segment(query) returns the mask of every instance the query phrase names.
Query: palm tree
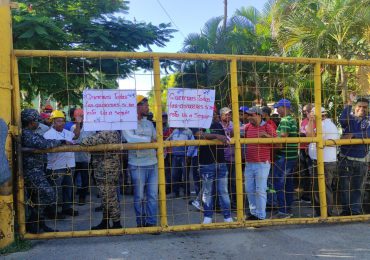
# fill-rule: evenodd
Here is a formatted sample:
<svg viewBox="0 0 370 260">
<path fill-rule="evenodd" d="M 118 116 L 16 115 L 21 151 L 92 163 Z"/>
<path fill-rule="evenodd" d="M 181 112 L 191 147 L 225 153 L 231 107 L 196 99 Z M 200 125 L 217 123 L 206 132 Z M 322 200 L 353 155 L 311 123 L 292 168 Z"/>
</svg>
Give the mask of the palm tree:
<svg viewBox="0 0 370 260">
<path fill-rule="evenodd" d="M 357 58 L 367 58 L 370 52 L 368 35 L 370 30 L 370 12 L 368 7 L 370 6 L 370 0 L 305 0 L 303 1 L 290 1 L 290 4 L 285 6 L 291 11 L 286 14 L 281 13 L 280 22 L 278 29 L 277 38 L 280 46 L 286 55 L 313 57 L 346 59 Z M 343 99 L 347 94 L 347 74 L 344 67 L 341 65 L 336 67 L 335 72 L 335 88 L 339 87 L 343 89 Z"/>
</svg>

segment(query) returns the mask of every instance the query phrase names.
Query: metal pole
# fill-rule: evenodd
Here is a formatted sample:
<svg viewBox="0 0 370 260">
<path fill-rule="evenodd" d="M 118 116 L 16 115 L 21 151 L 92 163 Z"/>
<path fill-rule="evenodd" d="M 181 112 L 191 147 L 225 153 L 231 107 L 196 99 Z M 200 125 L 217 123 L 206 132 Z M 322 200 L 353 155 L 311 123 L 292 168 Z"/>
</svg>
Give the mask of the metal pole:
<svg viewBox="0 0 370 260">
<path fill-rule="evenodd" d="M 164 151 L 163 138 L 162 112 L 161 92 L 160 79 L 160 63 L 158 58 L 155 58 L 153 63 L 154 77 L 154 90 L 155 102 L 154 104 L 157 109 L 155 109 L 156 115 L 156 128 L 157 140 L 158 148 L 157 146 L 158 169 L 159 195 L 160 217 L 160 222 L 162 227 L 166 227 L 168 225 L 167 220 L 166 194 L 165 188 L 166 184 L 165 179 Z"/>
<path fill-rule="evenodd" d="M 9 0 L 0 0 L 0 34 L 3 40 L 1 41 L 0 48 L 0 102 L 1 106 L 0 113 L 0 117 L 10 126 L 12 122 L 11 114 L 12 106 L 11 102 L 12 98 L 11 91 L 12 93 L 11 78 L 11 62 L 12 44 L 11 21 L 11 17 Z M 13 204 L 12 181 L 11 177 L 0 186 L 0 248 L 4 248 L 14 241 L 14 223 Z M 5 146 L 8 159 L 12 159 L 12 144 L 8 134 L 8 136 Z M 10 162 L 8 166 L 13 166 Z M 4 172 L 0 172 L 0 174 L 4 174 Z"/>
<path fill-rule="evenodd" d="M 325 184 L 324 162 L 323 160 L 323 150 L 324 142 L 322 138 L 322 119 L 321 112 L 322 100 L 321 93 L 322 89 L 321 84 L 321 63 L 319 62 L 314 65 L 314 82 L 315 104 L 316 125 L 317 141 L 317 162 L 318 184 L 319 190 L 320 208 L 320 212 L 321 218 L 328 218 L 327 211 L 326 189 Z"/>
<path fill-rule="evenodd" d="M 362 60 L 328 59 L 316 58 L 288 57 L 266 56 L 219 54 L 182 53 L 166 53 L 144 52 L 125 52 L 103 51 L 85 51 L 39 50 L 14 50 L 15 55 L 18 57 L 49 57 L 76 58 L 80 57 L 85 58 L 110 58 L 114 59 L 118 58 L 133 59 L 154 59 L 156 58 L 161 59 L 184 60 L 197 60 L 230 61 L 235 58 L 240 61 L 247 62 L 277 63 L 310 64 L 315 64 L 318 62 L 325 64 L 353 66 L 370 66 L 370 60 Z"/>
<path fill-rule="evenodd" d="M 234 131 L 235 147 L 235 160 L 236 182 L 236 187 L 237 209 L 237 221 L 244 221 L 243 202 L 243 187 L 242 168 L 240 135 L 239 118 L 238 92 L 237 83 L 237 60 L 233 58 L 230 65 L 231 85 L 232 111 Z"/>
<path fill-rule="evenodd" d="M 25 202 L 23 171 L 23 164 L 21 146 L 21 140 L 20 136 L 21 130 L 21 102 L 19 81 L 18 62 L 16 57 L 12 54 L 12 81 L 14 86 L 13 91 L 13 97 L 12 101 L 14 110 L 13 115 L 13 119 L 15 123 L 14 130 L 18 133 L 16 134 L 17 150 L 17 172 L 16 176 L 17 182 L 17 195 L 16 199 L 17 221 L 19 234 L 22 236 L 26 233 L 25 224 Z"/>
</svg>

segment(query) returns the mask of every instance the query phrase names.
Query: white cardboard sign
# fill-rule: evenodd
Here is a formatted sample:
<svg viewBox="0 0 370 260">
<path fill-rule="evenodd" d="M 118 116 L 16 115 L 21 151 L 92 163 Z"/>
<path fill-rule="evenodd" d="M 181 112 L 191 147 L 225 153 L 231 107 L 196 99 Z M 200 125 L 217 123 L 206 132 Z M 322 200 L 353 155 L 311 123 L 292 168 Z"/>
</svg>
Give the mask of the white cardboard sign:
<svg viewBox="0 0 370 260">
<path fill-rule="evenodd" d="M 135 90 L 122 90 L 116 89 L 114 90 L 83 90 L 83 97 L 84 121 L 84 129 L 88 131 L 115 130 L 124 130 L 137 129 L 137 115 L 136 92 Z"/>
<path fill-rule="evenodd" d="M 168 88 L 167 99 L 168 122 L 170 127 L 208 128 L 209 128 L 212 122 L 214 108 L 215 96 L 215 90 L 197 89 L 175 88 Z"/>
</svg>

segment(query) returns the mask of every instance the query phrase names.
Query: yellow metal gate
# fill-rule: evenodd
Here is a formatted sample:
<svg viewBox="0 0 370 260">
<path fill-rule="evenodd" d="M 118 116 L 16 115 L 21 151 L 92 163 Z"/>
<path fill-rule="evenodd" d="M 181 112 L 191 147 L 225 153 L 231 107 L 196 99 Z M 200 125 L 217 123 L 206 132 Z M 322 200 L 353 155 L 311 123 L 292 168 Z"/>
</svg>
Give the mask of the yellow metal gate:
<svg viewBox="0 0 370 260">
<path fill-rule="evenodd" d="M 0 45 L 1 61 L 1 72 L 0 99 L 2 103 L 1 116 L 11 125 L 10 133 L 14 143 L 19 144 L 19 138 L 21 133 L 20 106 L 21 101 L 19 81 L 18 60 L 24 58 L 37 58 L 41 57 L 49 59 L 57 58 L 96 59 L 140 59 L 152 61 L 153 66 L 155 109 L 157 124 L 157 142 L 148 144 L 122 144 L 100 145 L 92 147 L 68 146 L 42 151 L 36 151 L 41 153 L 71 151 L 71 152 L 84 151 L 94 152 L 99 151 L 112 151 L 135 150 L 152 148 L 157 150 L 159 181 L 159 225 L 155 227 L 139 227 L 129 226 L 121 229 L 95 230 L 88 228 L 84 230 L 76 230 L 72 228 L 66 231 L 37 234 L 26 233 L 26 228 L 24 184 L 22 176 L 22 154 L 20 144 L 16 147 L 15 151 L 11 151 L 11 144 L 7 145 L 9 154 L 17 156 L 18 168 L 13 164 L 13 172 L 16 177 L 17 194 L 2 195 L 0 203 L 10 205 L 8 212 L 12 212 L 12 197 L 16 198 L 16 203 L 18 231 L 21 236 L 27 239 L 96 236 L 131 234 L 229 228 L 294 224 L 364 221 L 370 219 L 370 215 L 344 216 L 328 216 L 325 192 L 325 183 L 323 153 L 323 147 L 329 145 L 337 146 L 342 145 L 370 144 L 370 139 L 354 139 L 322 140 L 321 109 L 322 103 L 322 69 L 328 65 L 359 66 L 370 67 L 370 61 L 356 60 L 339 60 L 303 58 L 270 57 L 235 55 L 217 55 L 174 53 L 136 53 L 114 52 L 31 50 L 12 50 L 9 37 L 8 44 Z M 165 179 L 164 149 L 168 147 L 185 146 L 198 146 L 220 144 L 216 141 L 197 140 L 191 141 L 163 141 L 161 94 L 160 78 L 161 74 L 160 65 L 161 60 L 212 61 L 220 61 L 225 63 L 229 69 L 228 77 L 230 81 L 231 105 L 233 122 L 239 122 L 240 91 L 240 82 L 238 64 L 243 63 L 253 63 L 307 65 L 312 68 L 312 74 L 314 85 L 313 99 L 315 107 L 317 127 L 317 137 L 301 137 L 250 139 L 241 138 L 239 125 L 234 124 L 234 136 L 231 140 L 235 153 L 236 191 L 237 208 L 235 217 L 236 221 L 232 223 L 199 224 L 195 223 L 169 223 L 168 201 L 165 188 L 166 184 Z M 317 158 L 320 205 L 320 217 L 300 217 L 285 219 L 268 219 L 261 221 L 245 221 L 242 162 L 242 144 L 262 144 L 271 144 L 294 143 L 317 143 Z M 0 237 L 3 241 L 12 239 L 12 224 L 1 221 L 1 230 L 9 229 L 7 238 Z M 10 29 L 5 32 L 1 31 L 1 35 L 10 35 Z M 7 212 L 2 212 L 0 216 L 5 216 Z M 7 26 L 2 23 L 0 29 Z"/>
</svg>

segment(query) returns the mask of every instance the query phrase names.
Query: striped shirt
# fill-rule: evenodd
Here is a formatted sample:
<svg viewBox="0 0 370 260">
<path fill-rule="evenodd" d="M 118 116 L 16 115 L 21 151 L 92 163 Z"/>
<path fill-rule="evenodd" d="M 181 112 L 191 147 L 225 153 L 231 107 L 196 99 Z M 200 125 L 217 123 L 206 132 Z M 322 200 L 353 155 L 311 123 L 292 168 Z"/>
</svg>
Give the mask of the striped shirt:
<svg viewBox="0 0 370 260">
<path fill-rule="evenodd" d="M 272 145 L 270 144 L 248 144 L 247 146 L 246 159 L 247 162 L 270 162 L 271 160 L 271 155 Z M 260 134 L 260 133 L 265 132 L 273 137 L 277 136 L 276 132 L 272 126 L 264 121 L 263 120 L 259 126 L 255 126 L 251 124 L 247 124 L 245 128 L 245 137 L 248 138 L 258 138 Z"/>
<path fill-rule="evenodd" d="M 277 129 L 277 133 L 280 138 L 282 134 L 289 134 L 286 136 L 291 137 L 298 137 L 298 127 L 297 122 L 291 115 L 287 115 L 281 119 L 281 121 Z M 287 159 L 297 159 L 298 157 L 298 144 L 296 143 L 286 143 L 288 144 L 283 144 L 282 148 L 277 152 L 277 157 L 280 158 L 284 156 Z"/>
</svg>

